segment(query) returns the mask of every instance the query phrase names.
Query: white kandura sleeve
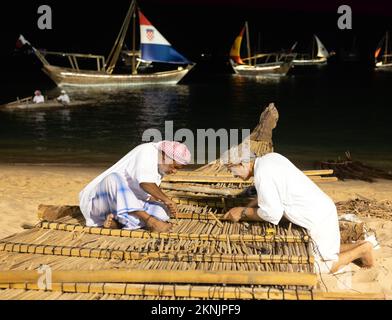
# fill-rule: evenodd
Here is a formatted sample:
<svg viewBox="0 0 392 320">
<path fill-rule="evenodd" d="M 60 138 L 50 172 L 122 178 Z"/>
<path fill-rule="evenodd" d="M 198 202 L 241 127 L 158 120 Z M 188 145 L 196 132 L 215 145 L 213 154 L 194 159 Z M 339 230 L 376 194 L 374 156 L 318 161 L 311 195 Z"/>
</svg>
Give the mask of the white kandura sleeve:
<svg viewBox="0 0 392 320">
<path fill-rule="evenodd" d="M 284 213 L 284 210 L 279 192 L 278 187 L 271 178 L 264 177 L 257 190 L 258 196 L 258 207 L 257 213 L 260 218 L 275 225 L 277 225 L 281 219 Z"/>
<path fill-rule="evenodd" d="M 135 173 L 135 177 L 138 183 L 157 183 L 157 160 L 154 159 L 152 154 L 147 153 L 141 153 L 137 156 L 136 161 L 135 168 L 134 166 Z"/>
</svg>

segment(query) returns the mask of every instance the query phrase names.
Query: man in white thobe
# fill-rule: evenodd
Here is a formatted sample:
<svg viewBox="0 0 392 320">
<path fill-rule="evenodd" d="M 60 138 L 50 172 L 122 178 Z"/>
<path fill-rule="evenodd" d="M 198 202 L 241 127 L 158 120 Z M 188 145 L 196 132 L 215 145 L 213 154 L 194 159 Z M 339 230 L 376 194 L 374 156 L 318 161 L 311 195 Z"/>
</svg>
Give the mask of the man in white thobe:
<svg viewBox="0 0 392 320">
<path fill-rule="evenodd" d="M 45 98 L 44 97 L 41 93 L 41 91 L 37 90 L 34 93 L 35 97 L 34 95 L 33 102 L 37 104 L 39 103 L 43 103 L 45 102 Z"/>
<path fill-rule="evenodd" d="M 170 141 L 163 141 L 156 143 L 145 143 L 136 147 L 114 165 L 90 182 L 79 194 L 80 202 L 80 208 L 86 220 L 86 226 L 102 226 L 108 228 L 121 228 L 132 230 L 146 227 L 153 231 L 166 232 L 172 227 L 168 222 L 169 214 L 176 215 L 176 204 L 166 196 L 159 187 L 163 175 L 172 173 L 190 163 L 191 155 L 187 147 L 181 143 Z"/>
<path fill-rule="evenodd" d="M 331 199 L 312 181 L 307 176 L 285 157 L 277 153 L 270 153 L 255 159 L 241 159 L 231 162 L 228 166 L 233 175 L 246 180 L 254 175 L 254 183 L 257 193 L 257 198 L 246 207 L 240 207 L 234 208 L 227 212 L 225 217 L 233 221 L 238 221 L 242 218 L 258 221 L 266 221 L 277 225 L 283 217 L 295 224 L 307 229 L 312 240 L 315 255 L 318 260 L 320 270 L 324 272 L 335 272 L 345 265 L 357 259 L 361 259 L 364 267 L 371 267 L 374 263 L 372 243 L 361 241 L 354 244 L 340 244 L 340 233 L 337 213 L 335 205 Z"/>
<path fill-rule="evenodd" d="M 61 94 L 57 99 L 57 101 L 63 104 L 68 104 L 70 103 L 70 99 L 68 95 L 64 89 L 63 91 L 62 89 Z"/>
</svg>

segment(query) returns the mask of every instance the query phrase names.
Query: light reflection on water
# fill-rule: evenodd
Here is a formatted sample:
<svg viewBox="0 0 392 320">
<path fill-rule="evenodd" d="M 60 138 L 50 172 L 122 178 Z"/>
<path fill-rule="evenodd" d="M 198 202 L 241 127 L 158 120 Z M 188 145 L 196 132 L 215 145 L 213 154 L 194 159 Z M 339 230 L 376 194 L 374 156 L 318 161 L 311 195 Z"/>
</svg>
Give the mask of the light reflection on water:
<svg viewBox="0 0 392 320">
<path fill-rule="evenodd" d="M 174 130 L 187 127 L 195 133 L 197 129 L 242 128 L 254 129 L 263 108 L 271 101 L 275 101 L 281 116 L 274 132 L 275 150 L 284 154 L 295 160 L 309 165 L 316 160 L 335 159 L 347 150 L 356 158 L 392 168 L 392 150 L 390 140 L 389 120 L 385 115 L 391 104 L 389 89 L 392 82 L 392 76 L 368 74 L 346 74 L 327 72 L 316 76 L 289 76 L 278 79 L 259 79 L 255 81 L 246 77 L 230 76 L 217 76 L 204 83 L 196 83 L 185 85 L 153 86 L 138 86 L 131 89 L 82 91 L 71 89 L 67 90 L 73 99 L 89 101 L 89 104 L 75 108 L 31 111 L 0 112 L 0 162 L 86 163 L 108 164 L 118 159 L 133 147 L 140 143 L 143 132 L 149 128 L 164 129 L 166 119 L 174 121 Z M 54 98 L 60 91 L 55 88 L 44 93 Z"/>
</svg>

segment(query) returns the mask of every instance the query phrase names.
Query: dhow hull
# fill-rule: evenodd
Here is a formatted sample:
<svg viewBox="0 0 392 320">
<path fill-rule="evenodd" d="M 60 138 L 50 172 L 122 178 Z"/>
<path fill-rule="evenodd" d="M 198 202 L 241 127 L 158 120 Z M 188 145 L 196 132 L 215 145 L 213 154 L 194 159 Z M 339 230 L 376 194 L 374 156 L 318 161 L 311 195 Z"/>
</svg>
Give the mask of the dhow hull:
<svg viewBox="0 0 392 320">
<path fill-rule="evenodd" d="M 109 74 L 102 72 L 83 70 L 78 71 L 73 69 L 60 67 L 49 65 L 45 65 L 43 71 L 60 87 L 82 87 L 86 88 L 101 87 L 129 87 L 137 85 L 154 84 L 177 84 L 190 70 L 194 66 L 189 66 L 185 68 L 171 71 L 159 72 L 151 74 L 139 74 L 131 75 Z"/>
</svg>

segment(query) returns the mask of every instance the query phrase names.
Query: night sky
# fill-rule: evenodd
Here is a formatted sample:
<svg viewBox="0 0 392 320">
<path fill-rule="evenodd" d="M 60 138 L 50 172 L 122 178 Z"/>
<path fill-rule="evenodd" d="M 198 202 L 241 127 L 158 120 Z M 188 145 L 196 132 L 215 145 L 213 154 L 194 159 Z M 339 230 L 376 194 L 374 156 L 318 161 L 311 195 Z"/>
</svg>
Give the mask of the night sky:
<svg viewBox="0 0 392 320">
<path fill-rule="evenodd" d="M 260 46 L 265 51 L 289 48 L 297 40 L 309 43 L 313 33 L 317 34 L 328 49 L 337 51 L 341 48 L 350 48 L 354 35 L 364 60 L 370 60 L 375 47 L 387 29 L 392 30 L 392 2 L 376 0 L 370 1 L 339 1 L 335 0 L 315 1 L 306 1 L 302 0 L 290 1 L 216 0 L 212 1 L 200 0 L 140 0 L 138 4 L 146 16 L 173 45 L 179 51 L 192 60 L 198 62 L 201 53 L 209 53 L 213 59 L 226 60 L 229 49 L 245 20 L 249 21 L 253 46 L 258 45 L 256 40 L 260 32 Z M 115 0 L 102 2 L 81 0 L 53 1 L 16 1 L 2 2 L 2 16 L 0 28 L 1 43 L 0 50 L 2 70 L 12 69 L 15 64 L 22 63 L 19 59 L 12 58 L 16 40 L 21 32 L 35 47 L 70 52 L 94 53 L 107 55 L 116 37 L 125 16 L 130 0 Z M 342 4 L 349 4 L 353 11 L 353 30 L 338 30 L 337 25 L 337 7 Z M 50 5 L 53 11 L 53 30 L 40 30 L 37 26 L 37 7 L 42 4 Z"/>
</svg>

